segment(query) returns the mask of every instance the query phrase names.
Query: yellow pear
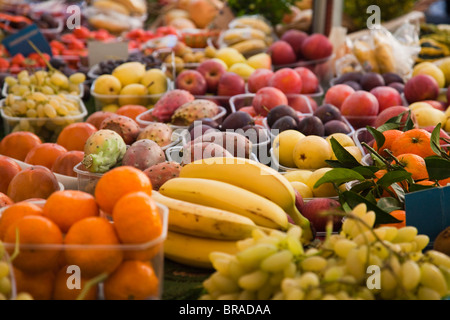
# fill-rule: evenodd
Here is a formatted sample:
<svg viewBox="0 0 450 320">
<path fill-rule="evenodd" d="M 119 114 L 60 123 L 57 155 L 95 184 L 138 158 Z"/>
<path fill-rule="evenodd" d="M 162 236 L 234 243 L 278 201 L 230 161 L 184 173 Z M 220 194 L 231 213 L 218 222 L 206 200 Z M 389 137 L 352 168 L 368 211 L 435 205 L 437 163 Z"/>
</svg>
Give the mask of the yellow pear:
<svg viewBox="0 0 450 320">
<path fill-rule="evenodd" d="M 447 87 L 450 83 L 450 57 L 444 59 L 443 60 L 438 66 L 442 71 L 444 74 L 446 81 L 446 85 Z"/>
<path fill-rule="evenodd" d="M 332 154 L 332 149 L 328 141 L 324 138 L 319 136 L 313 135 L 308 135 L 297 142 L 294 148 L 293 153 L 294 162 L 299 169 L 317 169 L 321 168 L 328 167 L 326 160 L 331 160 Z"/>
<path fill-rule="evenodd" d="M 436 65 L 430 62 L 421 62 L 414 67 L 412 72 L 412 76 L 417 76 L 415 75 L 423 74 L 428 75 L 434 78 L 437 82 L 440 88 L 444 88 L 446 81 L 445 75 L 443 71 Z"/>
<path fill-rule="evenodd" d="M 310 170 L 293 170 L 284 174 L 284 176 L 288 181 L 292 182 L 296 181 L 306 183 L 307 180 L 312 173 L 312 171 Z"/>
<path fill-rule="evenodd" d="M 314 197 L 330 197 L 337 196 L 338 194 L 334 187 L 332 183 L 325 183 L 316 188 L 314 188 L 314 186 L 319 179 L 322 178 L 325 173 L 333 169 L 331 168 L 321 168 L 316 170 L 310 175 L 310 176 L 307 181 L 307 186 L 310 187 L 313 193 Z"/>
<path fill-rule="evenodd" d="M 215 57 L 222 60 L 226 63 L 228 67 L 230 67 L 234 64 L 239 62 L 243 62 L 243 64 L 246 60 L 246 59 L 243 54 L 242 54 L 237 50 L 233 48 L 228 47 L 224 47 L 217 50 L 216 55 Z"/>
<path fill-rule="evenodd" d="M 167 77 L 165 73 L 161 69 L 155 68 L 153 68 L 146 71 L 141 80 L 141 84 L 142 84 L 147 87 L 149 95 L 153 95 L 162 94 L 166 92 L 168 88 L 167 87 Z"/>
<path fill-rule="evenodd" d="M 242 62 L 240 62 L 233 64 L 228 70 L 229 72 L 233 72 L 237 74 L 242 77 L 246 82 L 250 76 L 255 70 L 255 69 L 247 64 Z"/>
<path fill-rule="evenodd" d="M 101 96 L 95 98 L 99 101 L 104 105 L 110 104 L 115 102 L 117 98 L 116 96 L 121 92 L 122 86 L 120 82 L 117 78 L 113 76 L 108 74 L 104 74 L 99 76 L 94 83 L 93 90 L 94 94 L 101 95 Z"/>
<path fill-rule="evenodd" d="M 144 75 L 146 70 L 145 65 L 139 62 L 127 62 L 118 66 L 113 70 L 112 75 L 116 77 L 121 83 L 123 87 L 129 84 L 135 83 L 139 83 Z"/>
<path fill-rule="evenodd" d="M 291 168 L 297 167 L 294 161 L 293 154 L 294 148 L 299 140 L 303 139 L 305 136 L 304 134 L 296 130 L 285 130 L 278 134 L 275 138 L 273 144 L 273 149 L 274 155 L 281 165 Z"/>
<path fill-rule="evenodd" d="M 343 147 L 351 146 L 355 146 L 355 144 L 353 140 L 349 135 L 342 133 L 334 133 L 325 138 L 329 143 L 331 139 L 331 138 L 335 138 Z M 331 146 L 331 143 L 330 144 Z"/>
<path fill-rule="evenodd" d="M 424 108 L 417 108 L 413 110 L 414 115 L 417 120 L 419 127 L 435 126 L 439 123 L 441 123 L 441 126 L 445 124 L 446 120 L 446 117 L 444 112 L 440 110 L 436 109 L 432 107 L 431 108 L 427 108 L 423 107 Z"/>
<path fill-rule="evenodd" d="M 304 183 L 302 182 L 296 181 L 291 182 L 291 184 L 294 188 L 295 189 L 299 192 L 303 199 L 312 198 L 314 197 L 313 193 L 310 187 Z"/>
<path fill-rule="evenodd" d="M 361 150 L 356 146 L 346 146 L 344 147 L 360 164 L 362 159 L 363 156 Z M 337 160 L 337 159 L 334 153 L 333 153 L 331 161 L 332 160 Z"/>
<path fill-rule="evenodd" d="M 215 58 L 210 59 L 218 62 L 222 64 L 225 68 L 225 70 L 228 70 L 228 65 L 222 60 L 223 59 Z"/>
<path fill-rule="evenodd" d="M 138 83 L 132 83 L 127 85 L 121 90 L 119 98 L 119 105 L 123 106 L 124 105 L 146 105 L 147 97 L 148 94 L 147 87 L 142 84 Z"/>
<path fill-rule="evenodd" d="M 255 69 L 272 69 L 272 64 L 271 57 L 268 53 L 263 52 L 252 56 L 247 59 L 246 63 Z"/>
</svg>

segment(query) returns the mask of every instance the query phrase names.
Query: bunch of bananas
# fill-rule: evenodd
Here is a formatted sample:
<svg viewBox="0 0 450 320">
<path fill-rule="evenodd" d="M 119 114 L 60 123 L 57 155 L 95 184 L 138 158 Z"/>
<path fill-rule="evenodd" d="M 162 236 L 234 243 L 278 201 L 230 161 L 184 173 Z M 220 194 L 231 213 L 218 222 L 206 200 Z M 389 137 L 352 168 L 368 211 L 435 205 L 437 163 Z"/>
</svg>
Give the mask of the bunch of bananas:
<svg viewBox="0 0 450 320">
<path fill-rule="evenodd" d="M 232 20 L 229 25 L 229 29 L 223 31 L 220 35 L 219 39 L 220 45 L 234 48 L 244 55 L 247 56 L 261 52 L 267 49 L 273 41 L 273 29 L 268 23 L 261 18 L 256 16 L 241 16 Z"/>
<path fill-rule="evenodd" d="M 166 257 L 174 261 L 187 265 L 205 268 L 213 268 L 208 255 L 213 251 L 218 250 L 232 254 L 237 252 L 236 242 L 250 236 L 255 228 L 265 232 L 273 230 L 287 230 L 293 226 L 288 220 L 288 214 L 296 224 L 302 228 L 302 242 L 309 243 L 313 237 L 313 233 L 309 220 L 302 216 L 295 206 L 295 192 L 288 180 L 275 170 L 252 160 L 240 158 L 224 158 L 216 157 L 195 161 L 182 167 L 179 177 L 169 180 L 162 185 L 158 192 L 154 192 L 154 199 L 169 208 L 169 216 L 168 233 L 164 246 L 164 253 Z"/>
</svg>

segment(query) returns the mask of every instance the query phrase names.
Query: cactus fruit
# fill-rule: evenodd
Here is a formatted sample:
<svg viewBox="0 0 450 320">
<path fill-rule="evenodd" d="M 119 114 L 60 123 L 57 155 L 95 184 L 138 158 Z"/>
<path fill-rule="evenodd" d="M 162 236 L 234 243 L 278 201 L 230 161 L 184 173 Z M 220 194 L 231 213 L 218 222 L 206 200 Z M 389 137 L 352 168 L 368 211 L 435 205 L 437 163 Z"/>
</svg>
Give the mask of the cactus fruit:
<svg viewBox="0 0 450 320">
<path fill-rule="evenodd" d="M 197 160 L 210 158 L 213 157 L 234 157 L 231 153 L 224 148 L 218 144 L 210 142 L 204 142 L 192 143 L 192 140 L 191 143 L 188 143 L 183 147 L 181 164 L 184 165 Z"/>
<path fill-rule="evenodd" d="M 172 161 L 166 161 L 159 163 L 148 168 L 143 171 L 149 178 L 152 184 L 152 189 L 158 191 L 161 186 L 167 181 L 171 179 L 179 176 L 181 168 L 180 164 L 176 162 Z"/>
<path fill-rule="evenodd" d="M 191 101 L 195 100 L 195 98 L 189 91 L 180 89 L 176 89 L 167 92 L 159 99 L 152 110 L 152 117 L 154 121 L 163 122 L 169 122 L 175 110 L 184 104 Z"/>
<path fill-rule="evenodd" d="M 135 142 L 141 130 L 139 126 L 136 121 L 135 121 L 129 117 L 121 115 L 116 115 L 107 118 L 103 120 L 100 126 L 101 129 L 108 129 L 114 131 L 120 135 L 123 139 L 127 145 L 131 145 L 134 141 Z"/>
<path fill-rule="evenodd" d="M 169 145 L 172 141 L 173 130 L 170 126 L 164 123 L 152 122 L 145 127 L 138 136 L 136 140 L 148 139 L 154 141 L 161 147 Z"/>
<path fill-rule="evenodd" d="M 125 154 L 127 147 L 122 137 L 115 131 L 107 129 L 100 129 L 100 130 L 92 134 L 87 140 L 84 147 L 84 155 L 82 163 L 89 172 L 98 173 L 102 173 L 107 171 L 118 164 L 119 164 Z"/>
<path fill-rule="evenodd" d="M 188 126 L 196 120 L 207 118 L 212 118 L 218 114 L 219 108 L 217 104 L 209 100 L 203 99 L 198 99 L 186 103 L 179 107 L 174 113 L 171 119 L 171 123 L 175 125 Z"/>
<path fill-rule="evenodd" d="M 139 169 L 143 171 L 149 167 L 162 162 L 166 160 L 164 152 L 160 146 L 156 142 L 149 139 L 142 139 L 135 142 L 128 148 L 122 160 L 122 165 L 132 166 Z"/>
</svg>

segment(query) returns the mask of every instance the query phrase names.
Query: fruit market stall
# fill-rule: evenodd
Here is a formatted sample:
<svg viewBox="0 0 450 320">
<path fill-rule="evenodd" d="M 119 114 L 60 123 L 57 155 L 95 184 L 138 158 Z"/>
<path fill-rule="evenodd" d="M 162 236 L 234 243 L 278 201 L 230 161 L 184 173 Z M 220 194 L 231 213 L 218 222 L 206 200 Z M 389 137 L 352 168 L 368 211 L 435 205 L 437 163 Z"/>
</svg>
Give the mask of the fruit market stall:
<svg viewBox="0 0 450 320">
<path fill-rule="evenodd" d="M 4 25 L 0 47 L 1 96 L 0 151 L 0 298 L 11 300 L 342 300 L 445 300 L 450 296 L 449 198 L 450 184 L 450 72 L 449 25 L 431 23 L 417 1 L 398 1 L 374 29 L 365 24 L 370 16 L 345 2 L 336 1 L 326 26 L 318 26 L 321 7 L 314 1 L 263 1 L 253 2 L 209 0 L 149 1 L 140 0 L 34 1 L 0 1 L 0 22 Z M 379 286 L 367 283 L 374 270 Z M 74 276 L 80 281 L 76 288 L 67 285 Z"/>
</svg>

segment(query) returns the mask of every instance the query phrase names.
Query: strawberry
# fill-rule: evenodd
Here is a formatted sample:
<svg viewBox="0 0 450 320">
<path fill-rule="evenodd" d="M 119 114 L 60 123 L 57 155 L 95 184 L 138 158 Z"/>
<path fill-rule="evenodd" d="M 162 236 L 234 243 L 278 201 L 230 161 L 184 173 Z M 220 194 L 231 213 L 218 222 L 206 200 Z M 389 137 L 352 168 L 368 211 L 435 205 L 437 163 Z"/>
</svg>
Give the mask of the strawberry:
<svg viewBox="0 0 450 320">
<path fill-rule="evenodd" d="M 87 39 L 91 36 L 91 32 L 88 28 L 84 26 L 80 26 L 80 27 L 73 30 L 73 34 L 76 38 L 81 39 Z"/>
<path fill-rule="evenodd" d="M 23 66 L 23 61 L 24 63 L 25 57 L 22 55 L 24 54 L 18 53 L 20 54 L 16 54 L 11 60 L 11 64 L 14 64 L 19 66 Z"/>
<path fill-rule="evenodd" d="M 3 58 L 0 58 L 0 69 L 1 71 L 5 71 L 9 68 L 10 64 L 9 61 Z"/>
</svg>

